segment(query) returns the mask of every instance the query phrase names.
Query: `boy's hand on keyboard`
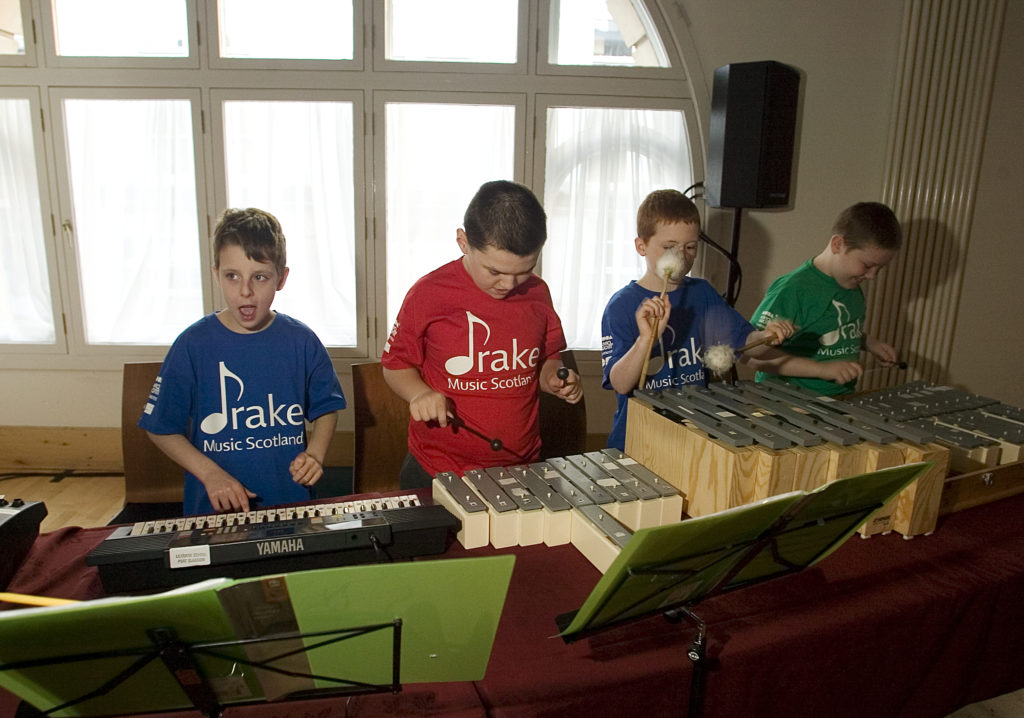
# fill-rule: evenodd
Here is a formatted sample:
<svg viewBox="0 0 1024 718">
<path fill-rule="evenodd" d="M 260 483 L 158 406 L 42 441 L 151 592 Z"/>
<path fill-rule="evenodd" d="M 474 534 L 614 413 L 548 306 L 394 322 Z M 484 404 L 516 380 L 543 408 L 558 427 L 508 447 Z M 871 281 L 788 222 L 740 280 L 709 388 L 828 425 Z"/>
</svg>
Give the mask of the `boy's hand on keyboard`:
<svg viewBox="0 0 1024 718">
<path fill-rule="evenodd" d="M 323 469 L 321 463 L 315 457 L 305 452 L 301 452 L 290 464 L 289 469 L 293 480 L 300 485 L 311 486 L 315 484 L 323 475 Z"/>
<path fill-rule="evenodd" d="M 219 475 L 206 478 L 203 482 L 213 508 L 217 512 L 234 511 L 249 512 L 249 499 L 258 496 L 225 472 Z"/>
</svg>

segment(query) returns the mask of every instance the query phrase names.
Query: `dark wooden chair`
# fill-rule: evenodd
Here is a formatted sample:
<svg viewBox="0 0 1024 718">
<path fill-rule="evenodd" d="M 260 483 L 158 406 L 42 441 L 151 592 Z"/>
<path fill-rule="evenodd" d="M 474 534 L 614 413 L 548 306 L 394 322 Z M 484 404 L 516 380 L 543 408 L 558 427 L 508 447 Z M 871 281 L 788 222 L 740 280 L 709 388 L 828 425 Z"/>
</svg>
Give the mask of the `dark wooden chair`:
<svg viewBox="0 0 1024 718">
<path fill-rule="evenodd" d="M 121 428 L 123 462 L 125 482 L 125 507 L 115 519 L 116 524 L 162 517 L 175 517 L 182 514 L 184 471 L 155 446 L 144 430 L 136 426 L 161 367 L 161 362 L 134 362 L 125 364 L 123 371 Z"/>
<path fill-rule="evenodd" d="M 399 489 L 399 472 L 403 461 L 408 452 L 408 433 L 409 411 L 408 404 L 402 399 L 384 382 L 381 362 L 366 362 L 352 365 L 353 388 L 352 407 L 354 414 L 354 446 L 353 489 L 355 493 L 395 491 Z"/>
<path fill-rule="evenodd" d="M 541 458 L 545 459 L 572 455 L 584 452 L 586 447 L 587 428 L 585 398 L 573 406 L 561 399 L 546 392 L 540 392 L 539 418 L 541 439 Z M 565 350 L 561 356 L 563 365 L 579 373 L 574 354 L 571 350 Z"/>
</svg>

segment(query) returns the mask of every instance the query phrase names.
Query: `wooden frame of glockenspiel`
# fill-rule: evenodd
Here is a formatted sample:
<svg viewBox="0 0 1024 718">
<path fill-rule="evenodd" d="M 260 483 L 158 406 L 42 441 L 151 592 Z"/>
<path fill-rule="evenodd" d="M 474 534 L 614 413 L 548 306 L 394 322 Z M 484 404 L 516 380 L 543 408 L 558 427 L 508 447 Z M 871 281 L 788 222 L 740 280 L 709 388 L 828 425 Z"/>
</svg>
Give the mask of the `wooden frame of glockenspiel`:
<svg viewBox="0 0 1024 718">
<path fill-rule="evenodd" d="M 859 531 L 863 537 L 894 530 L 907 538 L 933 532 L 939 516 L 1024 492 L 1024 460 L 994 466 L 989 456 L 936 443 L 921 444 L 905 441 L 882 444 L 864 441 L 849 447 L 827 442 L 819 446 L 773 450 L 759 445 L 738 448 L 715 438 L 679 416 L 668 416 L 643 398 L 632 397 L 629 401 L 625 451 L 687 495 L 687 515 L 699 516 L 737 506 L 791 490 L 810 490 L 828 481 L 898 464 L 919 461 L 934 462 L 933 469 L 913 483 Z M 961 471 L 982 463 L 991 464 L 971 471 Z"/>
</svg>

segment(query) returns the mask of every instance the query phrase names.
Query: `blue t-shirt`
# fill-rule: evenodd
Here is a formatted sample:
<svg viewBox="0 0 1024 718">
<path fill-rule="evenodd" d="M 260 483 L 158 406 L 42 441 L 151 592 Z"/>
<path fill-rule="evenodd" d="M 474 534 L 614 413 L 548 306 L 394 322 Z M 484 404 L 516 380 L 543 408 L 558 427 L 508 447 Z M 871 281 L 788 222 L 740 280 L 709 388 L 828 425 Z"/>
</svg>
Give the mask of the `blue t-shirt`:
<svg viewBox="0 0 1024 718">
<path fill-rule="evenodd" d="M 704 349 L 715 344 L 727 344 L 737 348 L 744 345 L 747 337 L 754 329 L 747 320 L 728 304 L 706 280 L 686 276 L 679 288 L 667 294 L 672 308 L 668 323 L 660 341 L 654 343 L 644 389 L 651 391 L 683 386 L 692 383 L 706 384 L 703 356 Z M 633 346 L 639 336 L 635 313 L 644 300 L 658 296 L 659 292 L 647 290 L 634 281 L 613 295 L 606 306 L 602 319 L 602 344 L 603 388 L 612 389 L 609 377 L 612 366 Z M 617 406 L 607 444 L 624 451 L 628 394 L 617 394 Z"/>
<path fill-rule="evenodd" d="M 138 423 L 141 428 L 155 434 L 184 434 L 192 444 L 259 497 L 254 502 L 258 507 L 309 500 L 309 489 L 292 481 L 288 465 L 306 447 L 305 422 L 344 408 L 346 403 L 327 351 L 311 329 L 289 316 L 277 313 L 273 322 L 264 331 L 248 334 L 232 332 L 213 314 L 207 315 L 186 329 L 171 346 Z M 213 507 L 201 482 L 187 471 L 185 475 L 184 515 L 213 513 Z"/>
</svg>

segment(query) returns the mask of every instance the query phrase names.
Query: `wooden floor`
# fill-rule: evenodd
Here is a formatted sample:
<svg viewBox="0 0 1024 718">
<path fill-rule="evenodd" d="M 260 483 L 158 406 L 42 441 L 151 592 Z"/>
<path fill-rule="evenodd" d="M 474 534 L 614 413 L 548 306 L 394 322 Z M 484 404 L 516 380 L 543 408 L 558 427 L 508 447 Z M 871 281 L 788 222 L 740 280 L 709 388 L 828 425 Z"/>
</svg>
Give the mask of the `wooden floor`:
<svg viewBox="0 0 1024 718">
<path fill-rule="evenodd" d="M 0 475 L 0 495 L 8 499 L 21 498 L 27 501 L 44 501 L 48 513 L 39 530 L 44 533 L 68 526 L 95 527 L 106 525 L 119 513 L 124 503 L 124 476 L 79 475 L 74 473 L 66 476 L 23 476 L 8 478 Z M 963 707 L 947 718 L 1024 718 L 1024 690 Z"/>
<path fill-rule="evenodd" d="M 55 475 L 23 476 L 4 475 L 0 483 L 0 494 L 8 499 L 20 498 L 26 501 L 41 501 L 46 504 L 47 514 L 40 527 L 42 534 L 67 526 L 96 527 L 106 525 L 119 513 L 124 504 L 124 479 L 122 475 L 81 475 L 73 473 L 67 476 Z"/>
</svg>

